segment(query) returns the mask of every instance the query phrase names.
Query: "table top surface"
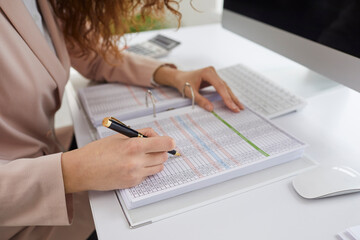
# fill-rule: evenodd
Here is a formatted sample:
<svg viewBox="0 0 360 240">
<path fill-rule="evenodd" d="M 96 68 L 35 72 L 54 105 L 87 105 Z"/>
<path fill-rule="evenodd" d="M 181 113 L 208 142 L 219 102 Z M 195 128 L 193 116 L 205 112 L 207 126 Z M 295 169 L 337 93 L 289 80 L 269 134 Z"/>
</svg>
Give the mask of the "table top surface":
<svg viewBox="0 0 360 240">
<path fill-rule="evenodd" d="M 181 45 L 174 49 L 163 61 L 175 63 L 181 69 L 188 70 L 211 66 L 219 68 L 241 63 L 266 76 L 291 91 L 305 98 L 309 104 L 300 111 L 277 118 L 273 120 L 276 124 L 300 139 L 309 144 L 305 152 L 306 156 L 316 161 L 321 165 L 336 165 L 349 166 L 360 172 L 360 152 L 358 136 L 360 131 L 360 94 L 321 76 L 283 57 L 232 33 L 222 28 L 220 24 L 198 26 L 182 28 L 178 30 L 171 29 L 128 35 L 128 45 L 144 41 L 160 32 L 165 35 L 180 41 Z M 360 193 L 315 200 L 307 200 L 299 196 L 291 186 L 292 177 L 183 213 L 137 229 L 130 229 L 116 198 L 114 192 L 90 192 L 90 199 L 95 223 L 99 239 L 113 239 L 118 236 L 124 239 L 185 239 L 327 239 L 336 239 L 336 234 L 352 226 L 360 224 Z M 89 134 L 85 129 L 73 122 L 79 147 L 89 141 Z M 72 116 L 79 111 L 74 102 L 69 101 Z"/>
</svg>

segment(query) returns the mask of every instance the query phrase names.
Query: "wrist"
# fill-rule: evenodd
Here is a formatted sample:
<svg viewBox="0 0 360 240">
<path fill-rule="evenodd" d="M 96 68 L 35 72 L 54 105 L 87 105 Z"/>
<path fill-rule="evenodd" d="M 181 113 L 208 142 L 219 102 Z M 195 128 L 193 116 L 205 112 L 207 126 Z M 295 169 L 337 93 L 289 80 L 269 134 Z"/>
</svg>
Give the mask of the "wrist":
<svg viewBox="0 0 360 240">
<path fill-rule="evenodd" d="M 174 81 L 177 70 L 177 67 L 173 64 L 162 64 L 155 70 L 153 76 L 153 80 L 156 84 L 170 86 L 175 87 L 174 85 Z"/>
<path fill-rule="evenodd" d="M 79 171 L 79 164 L 77 160 L 78 159 L 77 154 L 77 150 L 73 150 L 73 151 L 63 153 L 61 157 L 61 163 L 63 178 L 64 183 L 65 193 L 73 193 L 82 191 L 86 190 L 81 187 L 82 182 L 79 178 L 78 176 L 80 176 Z"/>
</svg>

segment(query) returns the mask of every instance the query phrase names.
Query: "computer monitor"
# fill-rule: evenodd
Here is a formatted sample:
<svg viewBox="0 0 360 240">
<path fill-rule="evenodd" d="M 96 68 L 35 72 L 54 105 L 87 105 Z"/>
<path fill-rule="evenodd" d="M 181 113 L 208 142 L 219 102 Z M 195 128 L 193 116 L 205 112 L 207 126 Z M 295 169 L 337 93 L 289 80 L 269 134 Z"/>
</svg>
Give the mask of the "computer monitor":
<svg viewBox="0 0 360 240">
<path fill-rule="evenodd" d="M 223 27 L 299 63 L 316 72 L 360 92 L 360 0 L 297 0 L 293 1 L 279 0 L 224 0 L 224 9 L 222 19 L 222 23 Z"/>
</svg>

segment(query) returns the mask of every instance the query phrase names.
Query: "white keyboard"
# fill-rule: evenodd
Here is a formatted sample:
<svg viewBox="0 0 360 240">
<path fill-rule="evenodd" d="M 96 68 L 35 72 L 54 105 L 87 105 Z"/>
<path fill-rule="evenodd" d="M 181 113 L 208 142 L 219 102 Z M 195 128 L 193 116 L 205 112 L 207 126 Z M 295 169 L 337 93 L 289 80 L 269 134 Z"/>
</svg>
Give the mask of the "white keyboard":
<svg viewBox="0 0 360 240">
<path fill-rule="evenodd" d="M 287 113 L 301 109 L 306 105 L 306 101 L 300 97 L 293 94 L 268 79 L 240 64 L 218 70 L 220 76 L 228 85 L 243 104 L 255 111 L 268 118 L 274 118 Z"/>
</svg>

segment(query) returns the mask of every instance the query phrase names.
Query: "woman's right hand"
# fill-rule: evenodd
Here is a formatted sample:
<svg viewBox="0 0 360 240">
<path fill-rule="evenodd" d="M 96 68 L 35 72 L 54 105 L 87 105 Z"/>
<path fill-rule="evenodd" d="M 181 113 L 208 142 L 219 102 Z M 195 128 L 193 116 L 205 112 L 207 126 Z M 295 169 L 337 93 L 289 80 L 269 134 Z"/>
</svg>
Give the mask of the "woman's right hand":
<svg viewBox="0 0 360 240">
<path fill-rule="evenodd" d="M 65 192 L 68 193 L 91 190 L 109 190 L 127 188 L 137 185 L 148 176 L 158 173 L 163 169 L 164 163 L 168 157 L 167 151 L 175 149 L 175 142 L 172 138 L 165 136 L 158 136 L 151 128 L 138 130 L 149 138 L 129 138 L 119 134 L 114 135 L 91 143 L 79 149 L 68 152 L 62 153 L 62 169 L 65 188 Z"/>
</svg>

